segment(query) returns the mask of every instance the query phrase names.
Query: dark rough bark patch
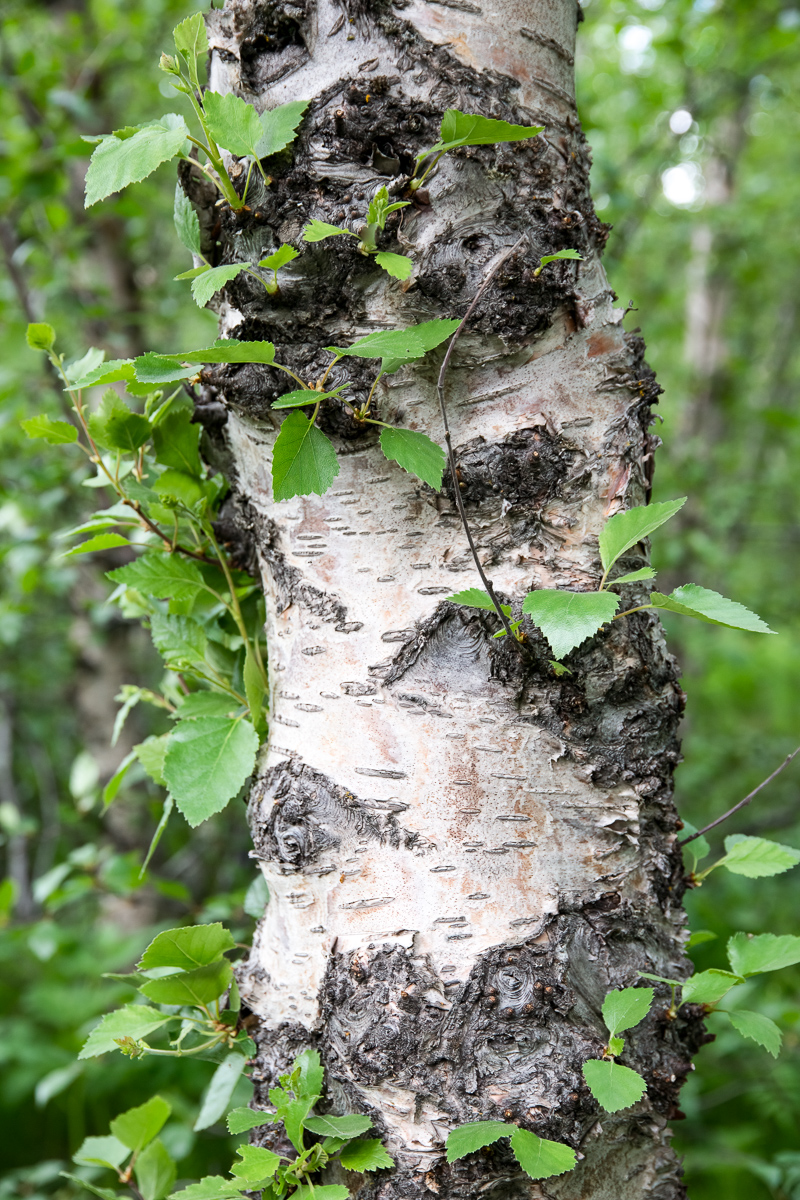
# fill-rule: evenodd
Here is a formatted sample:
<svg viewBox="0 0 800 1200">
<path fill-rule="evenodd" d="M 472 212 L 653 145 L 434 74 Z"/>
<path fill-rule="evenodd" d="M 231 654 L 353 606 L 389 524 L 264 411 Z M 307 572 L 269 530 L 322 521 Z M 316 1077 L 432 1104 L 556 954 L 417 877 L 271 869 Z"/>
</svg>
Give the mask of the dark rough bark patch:
<svg viewBox="0 0 800 1200">
<path fill-rule="evenodd" d="M 487 442 L 481 437 L 458 447 L 456 451 L 458 481 L 465 504 L 476 504 L 493 495 L 510 505 L 524 505 L 537 508 L 557 497 L 575 459 L 576 450 L 562 438 L 551 435 L 542 422 L 540 427 L 520 428 L 497 442 Z M 452 476 L 447 468 L 441 490 L 454 503 Z"/>
<path fill-rule="evenodd" d="M 282 864 L 283 873 L 321 874 L 334 871 L 333 865 L 320 865 L 320 856 L 341 846 L 343 842 L 375 842 L 386 847 L 406 846 L 421 854 L 432 848 L 417 835 L 402 829 L 395 814 L 408 806 L 391 801 L 364 800 L 294 757 L 273 768 L 259 780 L 251 793 L 249 818 L 257 854 L 266 860 Z"/>
<path fill-rule="evenodd" d="M 415 1095 L 418 1108 L 427 1102 L 454 1123 L 486 1118 L 509 1121 L 578 1148 L 601 1112 L 582 1079 L 582 1062 L 600 1056 L 607 1036 L 598 1010 L 607 989 L 635 984 L 646 946 L 667 945 L 666 931 L 653 926 L 649 913 L 608 893 L 580 909 L 568 905 L 533 939 L 491 950 L 479 958 L 466 980 L 440 980 L 426 959 L 401 946 L 384 944 L 332 956 L 323 988 L 321 1027 L 326 1035 L 320 1044 L 329 1078 L 337 1081 L 324 1105 L 336 1113 L 364 1110 L 358 1087 L 380 1085 L 385 1079 Z M 700 1006 L 684 1006 L 677 1018 L 668 1018 L 664 1001 L 658 998 L 648 1018 L 626 1034 L 625 1062 L 645 1075 L 648 1095 L 632 1112 L 618 1115 L 629 1137 L 652 1137 L 654 1112 L 666 1120 L 680 1117 L 676 1096 L 690 1066 L 690 1056 L 707 1040 Z M 471 1187 L 480 1183 L 482 1196 L 491 1179 L 512 1188 L 526 1187 L 507 1151 L 498 1146 L 493 1152 L 448 1166 L 441 1159 L 427 1177 L 453 1197 L 472 1197 Z M 266 1038 L 258 1059 L 256 1100 L 266 1101 L 266 1090 L 299 1047 L 292 1027 L 286 1025 Z M 401 1157 L 393 1177 L 370 1181 L 359 1197 L 390 1198 L 421 1193 L 406 1190 L 408 1184 L 420 1182 L 412 1149 Z M 379 1113 L 372 1113 L 378 1134 L 384 1131 Z M 684 975 L 686 963 L 680 960 L 673 969 Z"/>
</svg>

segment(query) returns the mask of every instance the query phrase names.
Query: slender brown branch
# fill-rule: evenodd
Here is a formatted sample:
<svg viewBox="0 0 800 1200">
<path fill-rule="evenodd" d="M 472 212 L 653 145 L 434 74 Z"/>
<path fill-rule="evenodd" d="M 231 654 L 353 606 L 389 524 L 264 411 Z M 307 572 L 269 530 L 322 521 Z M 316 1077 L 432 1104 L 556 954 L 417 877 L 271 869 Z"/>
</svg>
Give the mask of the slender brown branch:
<svg viewBox="0 0 800 1200">
<path fill-rule="evenodd" d="M 753 798 L 775 778 L 779 775 L 800 752 L 800 746 L 794 752 L 790 753 L 782 763 L 764 780 L 742 800 L 721 816 L 690 836 L 677 842 L 679 846 L 684 846 L 725 821 L 737 812 L 750 803 Z"/>
<path fill-rule="evenodd" d="M 515 643 L 519 644 L 511 628 L 507 617 L 481 564 L 460 491 L 456 462 L 448 420 L 445 399 L 445 376 L 456 342 L 475 309 L 479 301 L 501 267 L 518 249 L 529 236 L 526 232 L 509 250 L 505 252 L 489 270 L 459 325 L 452 335 L 440 369 L 437 384 L 437 394 L 443 423 L 447 454 L 457 508 L 476 568 L 506 633 Z"/>
</svg>

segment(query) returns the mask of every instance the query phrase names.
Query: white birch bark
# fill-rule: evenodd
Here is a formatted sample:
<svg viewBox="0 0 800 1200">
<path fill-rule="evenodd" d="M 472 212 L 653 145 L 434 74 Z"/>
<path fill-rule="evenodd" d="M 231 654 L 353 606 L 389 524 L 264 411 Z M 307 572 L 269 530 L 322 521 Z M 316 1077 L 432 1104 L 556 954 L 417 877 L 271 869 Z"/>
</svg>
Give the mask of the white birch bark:
<svg viewBox="0 0 800 1200">
<path fill-rule="evenodd" d="M 650 1092 L 634 1109 L 603 1119 L 581 1078 L 582 1063 L 600 1054 L 605 1037 L 599 1010 L 607 989 L 636 983 L 638 969 L 669 975 L 684 971 L 680 868 L 670 787 L 682 697 L 657 619 L 647 613 L 615 623 L 569 657 L 572 675 L 556 678 L 545 640 L 530 630 L 530 656 L 493 637 L 496 619 L 449 605 L 447 594 L 479 583 L 446 481 L 441 496 L 403 472 L 341 414 L 331 427 L 342 468 L 329 494 L 274 503 L 269 463 L 276 432 L 268 402 L 286 387 L 266 368 L 221 369 L 206 375 L 215 444 L 235 478 L 240 523 L 255 540 L 267 599 L 270 676 L 270 738 L 249 803 L 254 845 L 271 894 L 242 983 L 247 1002 L 259 1019 L 257 1079 L 265 1090 L 301 1046 L 318 1045 L 326 1063 L 331 1111 L 369 1111 L 398 1165 L 396 1172 L 347 1180 L 358 1196 L 536 1196 L 672 1200 L 684 1194 L 666 1126 L 700 1034 L 696 1018 L 666 1023 L 656 1011 L 630 1038 L 628 1063 L 645 1074 Z M 398 238 L 416 262 L 411 286 L 400 286 L 343 249 L 310 248 L 281 275 L 281 297 L 270 303 L 241 275 L 220 310 L 224 332 L 275 340 L 279 356 L 311 382 L 328 359 L 318 348 L 373 331 L 463 313 L 488 269 L 525 231 L 531 240 L 499 274 L 456 354 L 446 388 L 463 493 L 493 585 L 509 601 L 536 587 L 596 588 L 600 576 L 597 537 L 606 517 L 649 497 L 653 451 L 649 407 L 657 392 L 637 338 L 626 334 L 599 259 L 604 236 L 588 197 L 588 160 L 574 106 L 575 0 L 409 0 L 403 5 L 230 1 L 210 18 L 213 88 L 238 91 L 261 108 L 301 98 L 314 101 L 290 170 L 250 204 L 261 216 L 224 218 L 220 240 L 226 262 L 296 238 L 307 218 L 348 219 L 387 178 L 369 163 L 370 128 L 379 129 L 379 161 L 420 146 L 415 121 L 434 129 L 446 106 L 547 126 L 547 142 L 446 156 L 430 185 L 431 207 L 406 210 Z M 443 1139 L 461 1121 L 508 1119 L 581 1150 L 578 1170 L 541 1186 L 526 1179 L 503 1149 L 447 1167 Z M 441 444 L 435 355 L 388 378 L 379 395 L 382 419 L 426 432 Z M 540 253 L 576 245 L 586 259 L 532 278 Z M 347 156 L 357 134 L 364 153 Z M 356 387 L 370 383 L 356 363 Z"/>
</svg>

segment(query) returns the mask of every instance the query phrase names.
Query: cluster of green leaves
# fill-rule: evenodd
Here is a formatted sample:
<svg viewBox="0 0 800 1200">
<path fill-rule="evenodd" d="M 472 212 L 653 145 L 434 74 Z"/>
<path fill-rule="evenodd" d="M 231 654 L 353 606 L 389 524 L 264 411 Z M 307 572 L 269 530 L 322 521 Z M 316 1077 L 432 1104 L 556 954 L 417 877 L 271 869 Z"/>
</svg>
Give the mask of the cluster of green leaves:
<svg viewBox="0 0 800 1200">
<path fill-rule="evenodd" d="M 131 412 L 115 392 L 107 392 L 99 414 L 88 417 L 87 435 L 95 436 L 104 422 L 103 447 L 140 453 L 152 428 L 168 420 L 178 428 L 177 393 L 165 400 L 161 389 L 196 375 L 201 364 L 240 363 L 266 364 L 290 376 L 300 386 L 278 398 L 272 408 L 293 410 L 283 422 L 273 450 L 272 476 L 275 500 L 284 500 L 296 495 L 325 494 L 340 470 L 332 442 L 315 424 L 321 404 L 335 397 L 347 403 L 358 421 L 381 428 L 380 444 L 385 456 L 438 490 L 441 485 L 445 452 L 421 432 L 391 426 L 370 415 L 372 398 L 379 379 L 405 364 L 421 358 L 453 334 L 459 320 L 432 320 L 409 328 L 370 334 L 347 347 L 326 347 L 333 357 L 322 378 L 312 385 L 275 360 L 275 346 L 268 341 L 242 342 L 235 339 L 221 339 L 204 349 L 175 354 L 148 353 L 137 358 L 96 364 L 69 384 L 76 397 L 85 388 L 123 382 L 134 396 L 157 396 L 147 401 L 144 416 Z M 204 517 L 209 501 L 209 489 L 216 489 L 215 500 L 223 486 L 218 477 L 207 483 L 201 495 L 189 477 L 187 461 L 171 462 L 183 452 L 174 446 L 171 426 L 169 437 L 156 434 L 155 470 L 164 464 L 171 469 L 154 485 L 155 499 L 175 493 L 169 503 L 186 516 Z M 356 406 L 340 394 L 350 385 L 346 383 L 326 392 L 324 384 L 332 368 L 347 356 L 382 361 L 366 402 Z M 205 588 L 198 567 L 171 555 L 172 584 L 165 576 L 150 595 L 178 603 L 192 601 Z M 30 436 L 65 443 L 77 441 L 77 432 L 69 423 L 36 416 L 23 423 Z M 141 567 L 111 577 L 147 593 L 155 559 L 149 558 L 147 570 Z M 52 352 L 50 327 L 31 326 L 30 345 Z M 150 498 L 134 486 L 131 501 L 140 519 Z M 124 540 L 86 543 L 77 552 L 127 544 Z M 183 419 L 195 440 L 193 452 L 196 458 L 199 427 L 191 425 L 189 409 Z M 119 487 L 125 489 L 124 472 L 133 470 L 133 463 L 121 465 Z M 97 514 L 96 521 L 114 525 L 112 514 Z M 101 480 L 113 464 L 101 463 Z M 174 542 L 175 551 L 186 550 L 179 542 Z M 311 406 L 311 417 L 299 410 Z M 203 530 L 208 538 L 210 525 L 207 520 Z"/>
<path fill-rule="evenodd" d="M 116 733 L 132 707 L 142 700 L 170 713 L 176 724 L 170 733 L 151 737 L 132 749 L 105 788 L 105 803 L 113 801 L 129 768 L 137 760 L 154 781 L 169 788 L 162 815 L 146 860 L 154 850 L 175 804 L 193 826 L 225 807 L 253 770 L 260 735 L 265 731 L 264 702 L 267 684 L 263 653 L 263 596 L 251 577 L 230 567 L 214 533 L 214 522 L 225 487 L 221 476 L 208 477 L 199 454 L 200 427 L 192 422 L 193 404 L 180 385 L 214 349 L 190 355 L 186 365 L 151 353 L 134 360 L 103 361 L 103 353 L 93 350 L 69 368 L 55 350 L 55 333 L 47 324 L 29 327 L 29 345 L 45 352 L 64 381 L 75 415 L 75 424 L 38 415 L 22 423 L 28 435 L 55 444 L 77 445 L 97 467 L 97 475 L 86 484 L 111 489 L 115 502 L 68 532 L 73 537 L 89 536 L 66 553 L 72 556 L 124 548 L 140 556 L 108 574 L 124 614 L 145 620 L 169 671 L 159 692 L 136 687 L 125 694 Z M 97 410 L 89 411 L 82 396 L 85 387 L 123 381 L 134 403 L 143 402 L 144 412 L 136 412 L 113 388 L 106 391 Z"/>
<path fill-rule="evenodd" d="M 176 1164 L 158 1136 L 171 1113 L 171 1105 L 157 1094 L 145 1103 L 120 1114 L 110 1123 L 110 1134 L 103 1136 L 90 1136 L 85 1139 L 74 1156 L 74 1162 L 80 1167 L 103 1168 L 115 1172 L 120 1183 L 127 1184 L 134 1177 L 137 1191 L 144 1200 L 164 1200 L 174 1185 L 177 1174 Z M 118 1193 L 112 1189 L 96 1186 L 91 1182 L 64 1171 L 64 1177 L 86 1189 L 101 1200 L 117 1200 Z"/>
<path fill-rule="evenodd" d="M 672 1008 L 675 1009 L 675 990 L 681 988 L 681 1003 L 693 1003 L 702 1005 L 708 1013 L 724 1013 L 738 1033 L 766 1048 L 770 1054 L 777 1057 L 782 1041 L 781 1031 L 774 1021 L 761 1012 L 740 1009 L 726 1010 L 718 1008 L 719 1003 L 735 988 L 744 984 L 748 978 L 800 963 L 800 937 L 794 935 L 750 934 L 738 932 L 729 939 L 727 946 L 730 970 L 711 968 L 694 974 L 685 982 L 649 974 L 639 973 L 645 978 L 668 984 L 673 992 Z"/>
<path fill-rule="evenodd" d="M 384 230 L 389 215 L 408 206 L 410 201 L 391 201 L 386 186 L 382 186 L 369 203 L 366 222 L 357 234 L 347 228 L 333 225 L 313 218 L 303 231 L 303 241 L 311 243 L 316 243 L 342 234 L 357 238 L 359 242 L 358 251 L 366 256 L 372 256 L 380 267 L 391 276 L 400 280 L 407 280 L 411 275 L 413 263 L 407 256 L 380 250 L 377 243 L 377 235 Z"/>
<path fill-rule="evenodd" d="M 212 267 L 202 250 L 201 232 L 198 216 L 179 182 L 175 189 L 174 212 L 174 225 L 180 241 L 185 247 L 202 260 L 201 265 L 177 274 L 175 280 L 192 280 L 192 294 L 198 307 L 203 308 L 217 292 L 243 272 L 263 285 L 268 295 L 275 295 L 279 290 L 277 271 L 298 256 L 298 251 L 286 243 L 258 262 L 258 266 L 272 273 L 265 278 L 247 263 L 240 262 Z"/>
<path fill-rule="evenodd" d="M 192 146 L 203 152 L 205 162 L 194 159 L 194 164 L 212 180 L 233 209 L 239 210 L 245 207 L 250 174 L 255 165 L 267 185 L 269 181 L 261 161 L 280 152 L 293 141 L 307 102 L 291 102 L 260 114 L 250 105 L 233 94 L 222 95 L 209 90 L 202 92 L 197 60 L 209 52 L 204 16 L 198 12 L 180 23 L 173 32 L 177 56 L 162 54 L 159 66 L 172 78 L 175 89 L 189 99 L 202 132 L 202 139 L 194 136 L 182 116 L 169 112 L 157 120 L 123 128 L 105 136 L 84 138 L 96 144 L 86 176 L 86 203 L 88 207 L 135 182 L 143 180 L 164 163 L 176 158 L 189 160 Z M 220 148 L 250 162 L 243 195 L 238 195 L 223 161 Z"/>
<path fill-rule="evenodd" d="M 217 1064 L 194 1127 L 196 1131 L 208 1128 L 223 1117 L 249 1059 L 255 1052 L 255 1044 L 241 1025 L 239 993 L 226 954 L 237 947 L 230 933 L 219 923 L 172 928 L 157 935 L 144 952 L 133 973 L 112 977 L 139 991 L 148 1003 L 129 1003 L 106 1014 L 88 1036 L 78 1059 L 94 1058 L 118 1049 L 132 1059 L 153 1055 L 164 1057 L 192 1057 Z M 153 1046 L 148 1039 L 160 1031 L 167 1033 L 179 1026 L 167 1045 Z"/>
<path fill-rule="evenodd" d="M 296 1153 L 293 1158 L 259 1146 L 241 1145 L 229 1179 L 209 1175 L 171 1195 L 170 1200 L 242 1200 L 248 1193 L 261 1192 L 262 1200 L 277 1200 L 290 1196 L 297 1200 L 347 1200 L 351 1193 L 347 1186 L 316 1183 L 313 1178 L 333 1161 L 352 1172 L 369 1173 L 392 1166 L 394 1161 L 377 1138 L 363 1138 L 373 1123 L 369 1117 L 355 1114 L 343 1116 L 310 1116 L 323 1091 L 324 1073 L 317 1051 L 305 1050 L 269 1094 L 273 1111 L 240 1107 L 228 1112 L 227 1125 L 232 1135 L 273 1124 L 281 1126 Z M 161 1200 L 170 1193 L 176 1177 L 175 1165 L 161 1141 L 154 1141 L 170 1112 L 169 1105 L 156 1095 L 144 1105 L 124 1113 L 111 1122 L 111 1135 L 86 1139 L 73 1159 L 78 1165 L 102 1167 L 115 1172 L 120 1183 L 129 1183 L 132 1174 L 143 1200 Z M 220 935 L 202 933 L 215 927 L 194 927 L 191 942 L 173 937 L 188 931 L 173 930 L 162 936 L 172 938 L 172 953 L 164 953 L 165 942 L 156 950 L 157 938 L 148 953 L 164 967 L 175 963 L 187 947 L 192 962 L 210 937 L 218 944 Z M 214 1105 L 217 1116 L 227 1110 L 232 1092 L 228 1074 L 217 1090 Z M 118 1193 L 70 1175 L 72 1179 L 103 1200 L 119 1200 Z M 160 976 L 159 981 L 180 988 L 180 976 Z M 306 1132 L 321 1139 L 306 1147 Z M 229 1060 L 223 1061 L 214 1078 L 221 1077 Z M 182 1013 L 184 1025 L 193 1018 Z"/>
<path fill-rule="evenodd" d="M 498 1121 L 478 1121 L 459 1126 L 447 1136 L 447 1162 L 453 1162 L 509 1136 L 511 1149 L 520 1167 L 532 1179 L 544 1179 L 563 1174 L 574 1169 L 577 1159 L 575 1152 L 565 1144 L 541 1138 L 537 1135 L 516 1125 Z"/>
<path fill-rule="evenodd" d="M 699 585 L 687 584 L 677 588 L 668 596 L 655 591 L 650 594 L 650 601 L 618 612 L 621 599 L 607 589 L 655 578 L 656 573 L 649 565 L 608 580 L 609 573 L 620 558 L 677 513 L 685 503 L 685 499 L 657 503 L 620 512 L 608 520 L 600 533 L 599 542 L 603 573 L 599 588 L 595 591 L 581 592 L 553 589 L 540 589 L 527 593 L 522 602 L 522 612 L 547 637 L 557 662 L 611 621 L 648 609 L 661 609 L 691 617 L 701 621 L 752 632 L 774 633 L 761 619 L 742 605 Z M 483 589 L 471 588 L 447 597 L 452 602 L 464 606 L 496 611 L 491 597 Z M 511 624 L 517 638 L 525 617 L 520 617 Z M 509 617 L 513 610 L 507 604 L 503 610 Z M 505 637 L 505 630 L 500 630 L 494 637 Z"/>
</svg>

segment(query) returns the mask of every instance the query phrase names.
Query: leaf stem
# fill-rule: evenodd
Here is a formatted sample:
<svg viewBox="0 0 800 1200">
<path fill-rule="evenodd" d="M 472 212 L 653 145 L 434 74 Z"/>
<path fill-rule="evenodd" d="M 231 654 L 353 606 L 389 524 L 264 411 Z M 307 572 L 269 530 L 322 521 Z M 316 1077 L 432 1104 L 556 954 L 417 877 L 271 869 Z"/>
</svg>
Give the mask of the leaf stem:
<svg viewBox="0 0 800 1200">
<path fill-rule="evenodd" d="M 648 609 L 655 609 L 656 606 L 652 604 L 646 604 L 629 609 L 615 615 L 611 620 L 616 620 L 636 612 Z"/>
<path fill-rule="evenodd" d="M 457 508 L 476 568 L 506 633 L 520 647 L 520 642 L 513 632 L 508 619 L 495 593 L 492 583 L 487 576 L 480 561 L 461 495 L 457 471 L 457 466 L 447 414 L 445 398 L 445 379 L 448 366 L 457 340 L 484 293 L 500 268 L 528 237 L 527 232 L 507 251 L 499 258 L 487 274 L 457 328 L 451 336 L 440 370 L 437 382 L 437 393 L 444 430 L 448 461 Z"/>
</svg>

